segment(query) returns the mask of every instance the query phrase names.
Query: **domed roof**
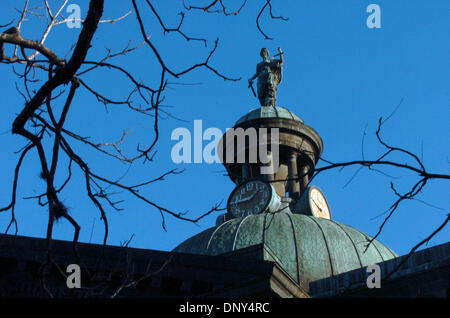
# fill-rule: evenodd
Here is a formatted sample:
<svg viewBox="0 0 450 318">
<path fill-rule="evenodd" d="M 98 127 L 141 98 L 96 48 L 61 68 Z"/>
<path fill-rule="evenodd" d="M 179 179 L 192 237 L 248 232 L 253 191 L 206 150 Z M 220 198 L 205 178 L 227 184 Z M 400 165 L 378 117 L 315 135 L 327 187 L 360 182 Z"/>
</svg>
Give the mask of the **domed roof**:
<svg viewBox="0 0 450 318">
<path fill-rule="evenodd" d="M 263 244 L 269 252 L 265 254 L 264 259 L 278 262 L 292 278 L 298 282 L 304 279 L 311 281 L 324 278 L 397 257 L 399 256 L 376 239 L 365 252 L 369 236 L 349 226 L 333 221 L 299 214 L 281 213 L 272 214 L 268 213 L 247 216 L 242 218 L 232 219 L 218 226 L 210 228 L 187 240 L 175 248 L 174 252 L 209 255 L 219 255 L 259 244 Z"/>
<path fill-rule="evenodd" d="M 237 125 L 250 120 L 265 118 L 283 118 L 301 122 L 303 123 L 302 119 L 289 110 L 285 108 L 277 106 L 263 106 L 252 110 L 237 121 L 235 125 Z"/>
</svg>

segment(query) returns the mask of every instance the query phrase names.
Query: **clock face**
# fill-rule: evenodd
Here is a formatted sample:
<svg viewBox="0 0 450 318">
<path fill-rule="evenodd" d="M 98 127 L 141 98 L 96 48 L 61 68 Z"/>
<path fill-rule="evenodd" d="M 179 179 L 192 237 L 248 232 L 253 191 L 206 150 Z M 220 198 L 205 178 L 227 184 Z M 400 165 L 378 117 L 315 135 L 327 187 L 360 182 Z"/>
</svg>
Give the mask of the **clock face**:
<svg viewBox="0 0 450 318">
<path fill-rule="evenodd" d="M 237 217 L 241 217 L 246 216 L 252 214 L 256 214 L 261 213 L 266 210 L 268 206 L 271 199 L 272 193 L 272 189 L 270 185 L 260 181 L 249 181 L 237 187 L 232 193 L 228 201 L 228 210 L 233 216 Z"/>
<path fill-rule="evenodd" d="M 312 187 L 309 193 L 309 197 L 311 210 L 313 216 L 322 218 L 330 220 L 331 219 L 331 215 L 329 207 L 327 202 L 324 196 L 321 191 L 317 188 L 316 187 Z"/>
</svg>

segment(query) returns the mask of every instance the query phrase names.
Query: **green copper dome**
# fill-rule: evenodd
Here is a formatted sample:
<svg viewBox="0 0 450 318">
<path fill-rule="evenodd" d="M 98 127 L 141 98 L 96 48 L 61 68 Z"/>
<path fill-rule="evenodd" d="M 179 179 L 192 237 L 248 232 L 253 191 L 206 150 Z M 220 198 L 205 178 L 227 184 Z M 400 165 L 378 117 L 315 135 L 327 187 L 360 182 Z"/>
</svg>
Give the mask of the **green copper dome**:
<svg viewBox="0 0 450 318">
<path fill-rule="evenodd" d="M 299 214 L 281 213 L 272 214 L 264 213 L 230 220 L 220 225 L 206 230 L 180 244 L 174 251 L 185 253 L 211 255 L 223 254 L 263 243 L 264 249 L 264 259 L 278 262 L 293 279 L 298 282 L 305 280 L 312 281 L 324 278 L 397 257 L 399 256 L 377 240 L 365 251 L 369 236 L 349 226 L 333 221 Z"/>
<path fill-rule="evenodd" d="M 303 120 L 298 116 L 289 110 L 285 108 L 277 106 L 263 106 L 252 110 L 237 121 L 235 125 L 238 125 L 244 122 L 257 119 L 268 118 L 282 118 L 302 122 L 303 124 Z"/>
</svg>

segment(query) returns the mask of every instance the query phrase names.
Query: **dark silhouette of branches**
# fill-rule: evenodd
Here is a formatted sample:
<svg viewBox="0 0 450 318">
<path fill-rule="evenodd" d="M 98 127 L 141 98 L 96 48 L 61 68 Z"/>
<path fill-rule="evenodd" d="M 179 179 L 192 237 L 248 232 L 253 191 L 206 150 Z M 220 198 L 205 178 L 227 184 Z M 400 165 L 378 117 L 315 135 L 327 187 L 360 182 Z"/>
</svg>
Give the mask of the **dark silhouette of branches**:
<svg viewBox="0 0 450 318">
<path fill-rule="evenodd" d="M 142 10 L 148 10 L 159 25 L 163 33 L 176 33 L 189 42 L 198 41 L 207 45 L 207 39 L 189 36 L 183 29 L 185 14 L 180 12 L 180 20 L 174 28 L 167 25 L 150 0 L 142 0 L 143 8 L 138 8 L 137 1 L 132 1 L 132 10 L 117 18 L 103 18 L 103 11 L 107 3 L 102 0 L 91 0 L 85 18 L 80 20 L 82 27 L 75 43 L 68 48 L 66 56 L 60 56 L 45 43 L 54 28 L 70 21 L 61 15 L 69 1 L 63 1 L 56 9 L 46 0 L 42 0 L 43 7 L 29 8 L 29 1 L 25 0 L 17 24 L 0 34 L 0 64 L 12 65 L 14 74 L 23 82 L 23 88 L 15 87 L 26 103 L 14 119 L 11 132 L 24 138 L 26 144 L 20 151 L 12 183 L 11 203 L 0 208 L 0 212 L 11 211 L 11 218 L 6 233 L 14 226 L 16 235 L 18 231 L 15 207 L 21 167 L 27 154 L 36 150 L 41 169 L 39 174 L 45 185 L 43 193 L 24 198 L 36 200 L 40 207 L 48 207 L 47 240 L 47 260 L 41 267 L 41 274 L 54 263 L 51 257 L 52 235 L 55 221 L 63 217 L 74 227 L 73 246 L 77 259 L 78 255 L 76 248 L 81 227 L 76 220 L 76 215 L 71 215 L 59 196 L 71 181 L 74 167 L 83 172 L 86 196 L 97 209 L 104 226 L 103 247 L 107 243 L 109 228 L 106 206 L 119 211 L 122 200 L 113 200 L 114 189 L 120 190 L 145 203 L 160 213 L 163 229 L 166 229 L 165 215 L 195 223 L 214 212 L 223 210 L 220 202 L 197 217 L 187 217 L 187 211 L 174 211 L 141 193 L 142 188 L 184 172 L 176 169 L 164 172 L 160 176 L 131 185 L 124 184 L 121 179 L 115 180 L 97 173 L 89 166 L 83 154 L 74 150 L 73 143 L 78 142 L 110 158 L 130 165 L 142 159 L 144 163 L 154 161 L 159 134 L 159 108 L 165 99 L 165 92 L 169 78 L 178 79 L 198 69 L 206 69 L 226 81 L 237 81 L 241 79 L 225 75 L 212 65 L 213 56 L 218 48 L 218 38 L 202 61 L 177 71 L 166 63 L 164 58 L 145 30 L 145 22 L 141 14 Z M 144 146 L 137 145 L 135 154 L 127 154 L 122 147 L 131 131 L 123 131 L 119 139 L 112 141 L 93 141 L 82 133 L 68 130 L 65 126 L 71 106 L 77 102 L 76 97 L 79 90 L 85 90 L 103 104 L 125 105 L 130 111 L 152 117 L 154 138 Z M 99 60 L 87 59 L 88 52 L 97 49 L 92 40 L 100 23 L 115 23 L 130 17 L 133 10 L 139 25 L 139 30 L 143 38 L 143 42 L 133 47 L 130 42 L 117 53 L 108 48 L 104 57 Z M 117 57 L 124 57 L 145 45 L 149 47 L 160 67 L 159 81 L 153 86 L 138 80 L 127 68 L 112 62 Z M 85 76 L 93 72 L 109 73 L 113 72 L 119 74 L 125 82 L 132 85 L 131 91 L 123 99 L 115 99 L 97 89 L 95 83 L 89 83 Z M 38 41 L 24 37 L 21 32 L 28 15 L 47 16 L 47 22 Z M 65 174 L 63 183 L 56 186 L 55 181 L 58 174 Z M 61 110 L 56 111 L 56 100 L 65 99 Z M 63 156 L 69 161 L 67 168 L 59 167 Z M 9 27 L 15 20 L 0 26 Z M 42 278 L 42 287 L 49 292 Z"/>
<path fill-rule="evenodd" d="M 328 170 L 353 166 L 359 166 L 371 169 L 375 166 L 389 166 L 412 172 L 420 179 L 410 187 L 409 191 L 400 194 L 392 181 L 390 184 L 391 189 L 397 198 L 391 206 L 386 210 L 387 215 L 380 226 L 377 232 L 371 240 L 370 243 L 379 236 L 386 223 L 396 211 L 401 203 L 406 200 L 413 200 L 423 189 L 428 181 L 435 179 L 447 180 L 450 179 L 450 175 L 437 173 L 432 173 L 427 170 L 422 162 L 417 155 L 407 150 L 389 145 L 381 138 L 381 131 L 382 125 L 387 121 L 380 118 L 378 123 L 378 127 L 376 131 L 376 136 L 379 143 L 385 147 L 386 151 L 374 160 L 358 160 L 340 163 L 333 163 L 325 160 L 324 161 L 329 164 L 315 169 L 313 177 L 317 176 L 320 173 Z M 417 164 L 415 166 L 397 161 L 393 161 L 387 160 L 387 157 L 395 153 L 399 153 L 413 160 Z"/>
<path fill-rule="evenodd" d="M 26 199 L 37 199 L 40 206 L 49 206 L 49 216 L 47 236 L 49 248 L 51 240 L 54 220 L 62 217 L 68 220 L 74 227 L 74 244 L 77 242 L 80 228 L 74 219 L 67 213 L 67 209 L 57 196 L 71 180 L 73 162 L 85 173 L 86 190 L 87 195 L 100 212 L 105 228 L 104 244 L 108 236 L 108 225 L 105 211 L 99 200 L 105 200 L 112 208 L 119 209 L 101 183 L 126 190 L 131 194 L 157 209 L 162 217 L 162 224 L 165 229 L 164 214 L 169 214 L 182 220 L 195 222 L 221 208 L 217 205 L 197 218 L 187 218 L 184 212 L 177 212 L 166 208 L 139 193 L 139 189 L 152 183 L 163 180 L 165 176 L 178 174 L 182 172 L 173 170 L 165 173 L 155 179 L 128 186 L 95 173 L 88 166 L 82 156 L 74 151 L 69 137 L 113 158 L 130 164 L 142 158 L 145 162 L 154 160 L 155 148 L 159 137 L 158 118 L 159 106 L 165 98 L 163 94 L 167 84 L 167 76 L 179 78 L 188 73 L 200 68 L 208 69 L 224 80 L 235 81 L 240 79 L 226 76 L 210 65 L 210 61 L 218 46 L 218 39 L 205 60 L 179 71 L 174 71 L 166 65 L 162 56 L 150 40 L 150 36 L 145 33 L 144 23 L 135 0 L 133 6 L 144 40 L 141 44 L 130 48 L 130 43 L 121 51 L 113 53 L 108 48 L 106 56 L 99 61 L 90 61 L 85 58 L 92 46 L 91 42 L 99 23 L 116 22 L 126 18 L 129 13 L 118 18 L 102 20 L 104 2 L 100 0 L 92 0 L 77 41 L 70 49 L 72 56 L 67 60 L 56 55 L 51 48 L 45 46 L 45 42 L 52 28 L 68 21 L 61 14 L 68 1 L 64 1 L 54 12 L 48 2 L 44 0 L 43 8 L 49 17 L 49 21 L 40 40 L 35 41 L 24 38 L 21 34 L 20 29 L 25 18 L 31 12 L 26 0 L 17 25 L 0 34 L 1 52 L 1 63 L 25 65 L 23 74 L 15 73 L 24 80 L 25 93 L 20 92 L 26 101 L 25 106 L 15 119 L 11 133 L 20 135 L 29 141 L 29 145 L 22 150 L 15 172 L 11 203 L 0 210 L 1 212 L 12 210 L 11 224 L 17 226 L 14 210 L 20 168 L 26 154 L 33 148 L 37 150 L 42 170 L 40 175 L 46 184 L 47 191 L 39 195 L 26 197 Z M 154 116 L 154 139 L 145 149 L 138 146 L 136 155 L 130 156 L 121 149 L 121 144 L 125 142 L 126 137 L 130 132 L 123 132 L 120 139 L 112 142 L 92 142 L 89 138 L 63 128 L 76 93 L 80 88 L 84 88 L 105 105 L 112 104 L 128 106 L 132 111 Z M 155 89 L 138 80 L 124 67 L 108 62 L 118 56 L 124 56 L 147 43 L 161 66 L 160 83 Z M 125 76 L 135 87 L 124 100 L 114 100 L 102 93 L 86 82 L 82 77 L 95 70 L 114 70 Z M 181 30 L 185 16 L 183 12 L 177 28 L 167 27 L 151 2 L 146 0 L 145 4 L 158 22 L 164 33 L 174 32 L 179 34 L 188 41 L 202 41 L 206 44 L 207 40 L 189 36 Z M 63 184 L 57 188 L 54 183 L 61 151 L 69 158 L 68 175 Z M 60 116 L 56 117 L 52 102 L 64 93 L 53 96 L 54 90 L 70 83 L 70 88 Z M 28 86 L 30 82 L 35 82 L 38 75 L 34 73 L 31 78 L 30 72 L 35 67 L 47 73 L 47 79 L 41 87 L 32 93 Z M 47 155 L 42 141 L 46 135 L 52 135 L 54 139 L 51 154 Z M 15 47 L 12 57 L 5 54 L 4 47 L 7 43 Z M 131 97 L 137 93 L 146 106 L 136 105 Z M 32 132 L 25 127 L 30 121 L 38 130 L 37 134 Z M 35 51 L 29 57 L 25 53 L 25 48 Z M 17 56 L 18 47 L 23 57 Z M 35 59 L 40 54 L 44 59 Z"/>
<path fill-rule="evenodd" d="M 239 8 L 237 10 L 233 11 L 226 11 L 228 10 L 223 1 L 221 0 L 215 0 L 205 6 L 199 6 L 187 5 L 185 1 L 183 0 L 183 4 L 187 11 L 188 10 L 201 10 L 207 13 L 221 13 L 225 15 L 226 16 L 234 15 L 238 15 L 247 3 L 247 0 L 243 1 Z"/>
<path fill-rule="evenodd" d="M 238 15 L 247 4 L 247 0 L 244 0 L 238 9 L 229 11 L 223 0 L 214 0 L 205 6 L 201 6 L 187 5 L 185 0 L 183 0 L 184 7 L 188 10 L 200 10 L 206 13 L 213 13 L 222 14 L 226 16 L 234 16 Z M 274 16 L 273 11 L 272 0 L 265 0 L 266 2 L 262 7 L 257 15 L 256 19 L 256 23 L 257 29 L 263 37 L 267 40 L 273 40 L 273 38 L 269 37 L 263 30 L 260 24 L 263 13 L 268 9 L 269 13 L 271 19 L 279 19 L 285 21 L 289 19 L 282 16 Z"/>
<path fill-rule="evenodd" d="M 414 246 L 409 252 L 395 268 L 386 274 L 383 278 L 383 280 L 387 280 L 403 266 L 416 250 L 429 241 L 446 226 L 450 219 L 450 213 L 448 213 L 443 223 L 438 227 L 429 235 L 424 239 Z"/>
<path fill-rule="evenodd" d="M 179 23 L 176 28 L 170 28 L 166 27 L 166 26 L 162 20 L 162 19 L 150 1 L 146 0 L 145 0 L 146 2 L 157 19 L 165 34 L 166 33 L 175 32 L 179 34 L 188 41 L 202 41 L 206 47 L 207 43 L 207 40 L 202 38 L 196 38 L 188 36 L 184 33 L 181 29 L 185 16 L 184 12 L 180 12 L 179 14 L 181 18 L 180 19 Z"/>
<path fill-rule="evenodd" d="M 262 29 L 260 25 L 260 19 L 263 13 L 267 8 L 268 6 L 270 17 L 273 19 L 280 19 L 285 21 L 288 20 L 288 19 L 282 16 L 274 16 L 272 10 L 272 5 L 270 0 L 266 0 L 266 4 L 263 6 L 258 15 L 256 19 L 256 23 L 257 27 L 260 32 L 264 37 L 267 40 L 273 40 L 273 38 L 269 37 Z"/>
</svg>

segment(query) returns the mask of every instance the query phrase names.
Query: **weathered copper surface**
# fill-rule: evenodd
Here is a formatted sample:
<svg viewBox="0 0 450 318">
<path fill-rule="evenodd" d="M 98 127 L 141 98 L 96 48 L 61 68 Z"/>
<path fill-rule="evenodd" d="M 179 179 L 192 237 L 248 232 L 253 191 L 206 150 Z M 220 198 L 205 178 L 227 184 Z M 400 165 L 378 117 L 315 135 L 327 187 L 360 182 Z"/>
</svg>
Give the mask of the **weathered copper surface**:
<svg viewBox="0 0 450 318">
<path fill-rule="evenodd" d="M 378 241 L 376 241 L 364 252 L 369 236 L 351 227 L 334 221 L 298 214 L 280 213 L 271 214 L 262 214 L 229 220 L 219 226 L 208 229 L 180 244 L 174 251 L 179 252 L 209 255 L 220 255 L 255 245 L 262 244 L 266 245 L 264 259 L 278 262 L 291 277 L 300 284 L 305 281 L 311 281 L 328 277 L 376 263 L 397 257 L 395 253 Z"/>
</svg>

